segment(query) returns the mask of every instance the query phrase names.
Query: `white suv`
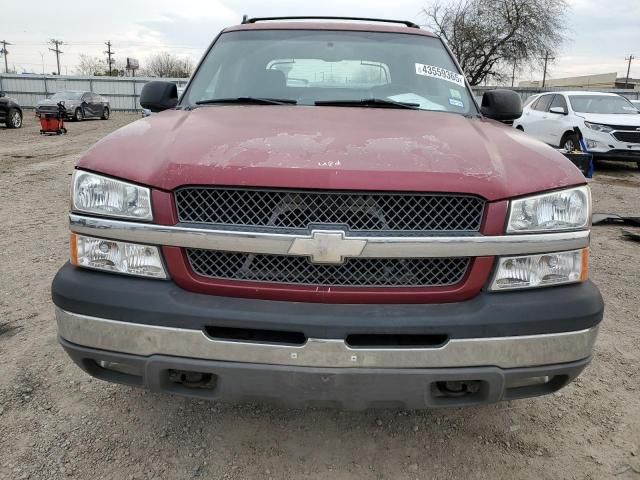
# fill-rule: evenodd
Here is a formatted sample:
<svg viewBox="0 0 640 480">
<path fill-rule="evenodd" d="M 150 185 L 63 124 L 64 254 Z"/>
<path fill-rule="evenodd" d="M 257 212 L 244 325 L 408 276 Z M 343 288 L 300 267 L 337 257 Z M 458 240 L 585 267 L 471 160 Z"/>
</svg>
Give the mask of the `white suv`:
<svg viewBox="0 0 640 480">
<path fill-rule="evenodd" d="M 573 150 L 578 146 L 578 137 L 574 129 L 577 127 L 582 135 L 589 151 L 595 158 L 632 161 L 636 161 L 640 168 L 640 111 L 627 99 L 616 94 L 582 91 L 541 93 L 529 98 L 525 104 L 522 116 L 514 122 L 513 126 L 544 142 L 553 146 Z"/>
</svg>

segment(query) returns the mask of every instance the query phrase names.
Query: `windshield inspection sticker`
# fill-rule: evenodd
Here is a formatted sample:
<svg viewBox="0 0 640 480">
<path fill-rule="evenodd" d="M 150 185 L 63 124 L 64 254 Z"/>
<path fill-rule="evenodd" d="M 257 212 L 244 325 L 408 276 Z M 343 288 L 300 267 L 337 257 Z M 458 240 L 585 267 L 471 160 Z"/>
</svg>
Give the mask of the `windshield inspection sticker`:
<svg viewBox="0 0 640 480">
<path fill-rule="evenodd" d="M 464 108 L 464 103 L 460 100 L 449 98 L 449 103 L 453 106 Z"/>
<path fill-rule="evenodd" d="M 440 79 L 451 82 L 464 87 L 464 76 L 457 73 L 443 68 L 424 64 L 417 63 L 415 64 L 416 70 L 416 74 Z"/>
</svg>

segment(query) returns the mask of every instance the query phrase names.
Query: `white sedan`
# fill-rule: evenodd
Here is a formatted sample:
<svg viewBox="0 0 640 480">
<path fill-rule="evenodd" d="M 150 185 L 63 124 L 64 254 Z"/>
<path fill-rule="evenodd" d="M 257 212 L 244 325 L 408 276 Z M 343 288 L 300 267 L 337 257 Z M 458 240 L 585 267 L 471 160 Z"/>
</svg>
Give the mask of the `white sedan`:
<svg viewBox="0 0 640 480">
<path fill-rule="evenodd" d="M 634 161 L 640 166 L 640 111 L 627 99 L 616 94 L 584 91 L 540 93 L 527 101 L 523 109 L 523 115 L 514 122 L 513 126 L 550 145 L 572 151 L 579 148 L 579 141 L 575 128 L 582 134 L 588 150 L 595 158 Z"/>
</svg>

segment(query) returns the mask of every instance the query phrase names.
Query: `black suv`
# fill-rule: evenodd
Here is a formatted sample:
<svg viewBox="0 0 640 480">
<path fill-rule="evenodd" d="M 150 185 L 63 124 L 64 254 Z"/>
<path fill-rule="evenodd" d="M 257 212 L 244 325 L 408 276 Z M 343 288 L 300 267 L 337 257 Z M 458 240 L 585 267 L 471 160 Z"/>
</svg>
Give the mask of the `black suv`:
<svg viewBox="0 0 640 480">
<path fill-rule="evenodd" d="M 0 124 L 5 123 L 7 128 L 20 128 L 22 125 L 23 112 L 20 106 L 15 99 L 8 97 L 4 92 L 0 92 Z"/>
</svg>

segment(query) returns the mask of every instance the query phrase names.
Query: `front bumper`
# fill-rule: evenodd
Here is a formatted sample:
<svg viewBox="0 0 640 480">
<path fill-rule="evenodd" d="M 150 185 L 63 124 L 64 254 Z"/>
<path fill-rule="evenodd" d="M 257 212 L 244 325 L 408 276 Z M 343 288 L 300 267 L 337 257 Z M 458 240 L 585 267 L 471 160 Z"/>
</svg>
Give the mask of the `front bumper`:
<svg viewBox="0 0 640 480">
<path fill-rule="evenodd" d="M 101 350 L 79 346 L 60 338 L 60 342 L 75 363 L 92 376 L 106 381 L 144 387 L 154 391 L 204 399 L 226 401 L 237 403 L 256 401 L 291 407 L 335 407 L 353 410 L 372 408 L 399 408 L 412 409 L 477 405 L 547 394 L 557 391 L 578 376 L 590 361 L 589 357 L 574 362 L 534 367 L 506 369 L 490 366 L 466 368 L 326 368 L 260 364 L 244 362 L 227 362 L 162 355 L 141 356 Z M 472 390 L 459 393 L 447 391 L 445 385 L 474 385 Z"/>
<path fill-rule="evenodd" d="M 77 269 L 67 264 L 57 275 L 52 286 L 61 343 L 76 362 L 89 373 L 105 380 L 144 386 L 151 389 L 205 398 L 235 401 L 266 399 L 293 405 L 322 403 L 351 408 L 388 405 L 411 407 L 474 404 L 550 393 L 560 388 L 580 373 L 589 361 L 603 312 L 601 295 L 591 282 L 554 288 L 478 295 L 474 299 L 458 303 L 429 305 L 313 304 L 218 297 L 188 292 L 167 281 L 162 282 Z M 217 329 L 239 329 L 262 332 L 295 332 L 302 341 L 293 345 L 286 340 L 241 340 L 215 336 Z M 434 345 L 369 345 L 352 343 L 350 338 L 395 338 L 399 336 L 445 339 Z M 442 394 L 439 386 L 447 382 L 473 382 L 475 390 L 461 395 Z M 176 372 L 207 374 L 211 382 L 206 386 L 175 380 Z"/>
<path fill-rule="evenodd" d="M 592 131 L 585 127 L 582 131 L 586 142 L 593 141 L 597 142 L 597 146 L 591 148 L 587 145 L 589 152 L 597 159 L 603 159 L 623 161 L 636 161 L 640 160 L 640 144 L 636 143 L 629 143 L 619 140 L 609 133 L 596 132 Z"/>
</svg>

